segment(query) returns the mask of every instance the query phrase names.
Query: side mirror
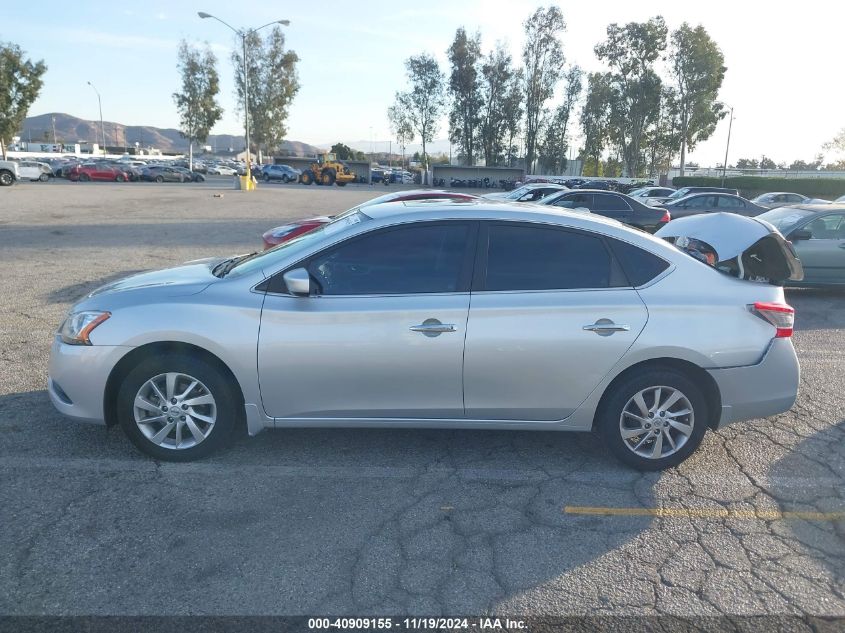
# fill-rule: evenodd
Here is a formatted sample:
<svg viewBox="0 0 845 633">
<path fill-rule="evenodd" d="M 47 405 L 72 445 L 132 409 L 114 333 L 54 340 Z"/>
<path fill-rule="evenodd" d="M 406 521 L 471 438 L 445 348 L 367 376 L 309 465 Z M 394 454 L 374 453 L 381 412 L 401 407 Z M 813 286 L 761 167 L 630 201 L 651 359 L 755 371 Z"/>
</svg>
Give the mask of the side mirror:
<svg viewBox="0 0 845 633">
<path fill-rule="evenodd" d="M 296 268 L 284 273 L 283 278 L 289 292 L 296 296 L 309 296 L 311 292 L 311 279 L 309 274 L 305 268 Z"/>
<path fill-rule="evenodd" d="M 789 237 L 790 241 L 808 240 L 812 238 L 812 234 L 810 230 L 802 229 L 801 230 L 797 230 L 791 233 Z"/>
</svg>

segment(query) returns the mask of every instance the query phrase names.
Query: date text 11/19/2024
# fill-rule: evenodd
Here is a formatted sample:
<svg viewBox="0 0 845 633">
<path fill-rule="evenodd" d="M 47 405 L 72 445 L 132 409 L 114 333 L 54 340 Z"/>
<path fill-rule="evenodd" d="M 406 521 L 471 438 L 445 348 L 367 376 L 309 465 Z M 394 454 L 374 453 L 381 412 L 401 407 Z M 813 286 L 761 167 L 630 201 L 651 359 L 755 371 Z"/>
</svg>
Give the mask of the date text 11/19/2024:
<svg viewBox="0 0 845 633">
<path fill-rule="evenodd" d="M 489 617 L 467 618 L 417 617 L 405 618 L 377 617 L 324 618 L 308 618 L 308 629 L 313 630 L 400 630 L 504 630 L 509 631 L 526 629 L 526 623 L 520 619 L 513 620 L 506 618 Z"/>
</svg>

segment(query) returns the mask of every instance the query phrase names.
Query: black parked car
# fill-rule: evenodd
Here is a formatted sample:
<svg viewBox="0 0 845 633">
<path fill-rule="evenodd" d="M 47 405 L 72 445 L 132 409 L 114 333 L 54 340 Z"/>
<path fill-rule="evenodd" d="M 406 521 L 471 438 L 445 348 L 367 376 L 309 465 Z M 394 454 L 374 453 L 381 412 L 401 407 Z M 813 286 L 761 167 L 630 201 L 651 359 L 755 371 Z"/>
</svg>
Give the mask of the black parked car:
<svg viewBox="0 0 845 633">
<path fill-rule="evenodd" d="M 692 194 L 699 193 L 721 193 L 735 195 L 739 194 L 738 189 L 723 188 L 719 187 L 692 186 L 680 188 L 673 193 L 665 197 L 651 197 L 648 201 L 649 205 L 663 206 L 667 202 L 672 202 L 680 199 Z"/>
<path fill-rule="evenodd" d="M 186 168 L 177 166 L 172 168 L 173 169 L 183 174 L 186 180 L 193 182 L 204 182 L 205 180 L 204 175 L 198 172 L 193 172 Z"/>
<path fill-rule="evenodd" d="M 560 207 L 570 209 L 586 209 L 593 213 L 614 219 L 634 227 L 652 233 L 659 229 L 669 221 L 671 216 L 665 209 L 648 206 L 624 194 L 600 190 L 586 190 L 580 189 L 575 191 L 566 191 L 559 194 L 551 195 L 539 202 L 539 204 Z"/>
<path fill-rule="evenodd" d="M 756 204 L 739 196 L 721 193 L 696 193 L 672 202 L 662 204 L 661 207 L 668 210 L 672 218 L 677 218 L 704 213 L 728 212 L 750 217 L 756 216 L 768 210 L 767 208 Z"/>
<path fill-rule="evenodd" d="M 142 170 L 139 180 L 151 182 L 183 182 L 191 180 L 189 176 L 179 170 L 183 168 L 164 166 L 148 166 Z"/>
</svg>

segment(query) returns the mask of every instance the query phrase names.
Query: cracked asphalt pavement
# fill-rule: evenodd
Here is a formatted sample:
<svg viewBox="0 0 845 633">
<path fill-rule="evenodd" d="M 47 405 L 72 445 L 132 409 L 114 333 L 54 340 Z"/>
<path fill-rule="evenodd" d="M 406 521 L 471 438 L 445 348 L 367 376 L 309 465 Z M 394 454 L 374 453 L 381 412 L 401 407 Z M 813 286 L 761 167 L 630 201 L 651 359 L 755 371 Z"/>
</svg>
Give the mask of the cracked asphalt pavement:
<svg viewBox="0 0 845 633">
<path fill-rule="evenodd" d="M 230 450 L 195 464 L 156 463 L 136 452 L 121 431 L 70 422 L 54 412 L 45 392 L 48 350 L 54 330 L 71 303 L 106 280 L 203 256 L 255 250 L 263 231 L 290 218 L 340 211 L 384 191 L 367 187 L 265 186 L 251 194 L 222 189 L 223 185 L 71 184 L 24 184 L 0 190 L 0 522 L 0 615 L 316 614 L 517 615 L 639 614 L 710 615 L 803 614 L 845 616 L 845 521 L 832 515 L 828 520 L 567 514 L 564 506 L 837 513 L 845 508 L 845 291 L 788 291 L 797 313 L 795 340 L 802 366 L 801 394 L 792 412 L 708 433 L 699 451 L 679 468 L 651 475 L 634 472 L 616 463 L 592 434 L 414 430 L 280 430 L 240 439 Z"/>
</svg>

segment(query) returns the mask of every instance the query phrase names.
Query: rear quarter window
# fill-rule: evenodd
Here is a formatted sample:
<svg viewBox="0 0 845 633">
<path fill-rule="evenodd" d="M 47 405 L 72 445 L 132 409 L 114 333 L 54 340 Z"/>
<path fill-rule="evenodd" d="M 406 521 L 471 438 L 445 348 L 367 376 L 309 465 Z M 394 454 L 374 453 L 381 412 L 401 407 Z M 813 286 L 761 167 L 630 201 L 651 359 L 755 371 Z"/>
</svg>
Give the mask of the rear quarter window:
<svg viewBox="0 0 845 633">
<path fill-rule="evenodd" d="M 609 244 L 613 253 L 623 270 L 631 285 L 635 287 L 641 286 L 651 281 L 667 269 L 670 264 L 665 260 L 640 248 L 619 240 L 607 238 Z"/>
</svg>

